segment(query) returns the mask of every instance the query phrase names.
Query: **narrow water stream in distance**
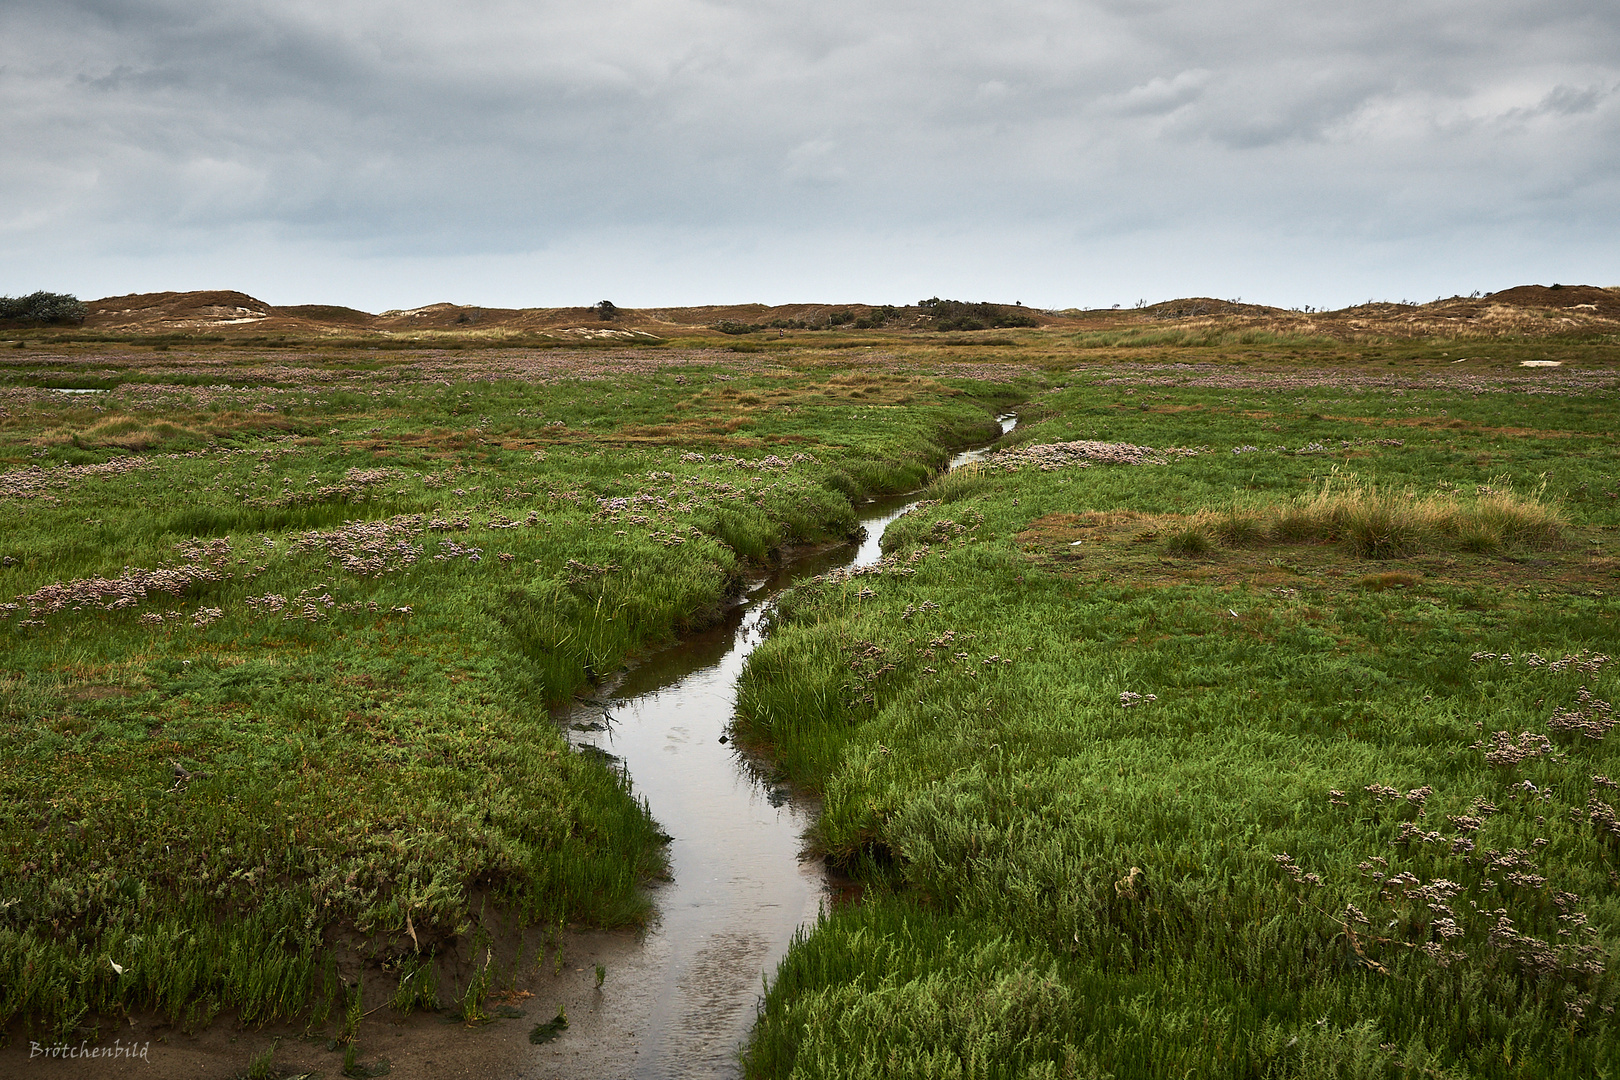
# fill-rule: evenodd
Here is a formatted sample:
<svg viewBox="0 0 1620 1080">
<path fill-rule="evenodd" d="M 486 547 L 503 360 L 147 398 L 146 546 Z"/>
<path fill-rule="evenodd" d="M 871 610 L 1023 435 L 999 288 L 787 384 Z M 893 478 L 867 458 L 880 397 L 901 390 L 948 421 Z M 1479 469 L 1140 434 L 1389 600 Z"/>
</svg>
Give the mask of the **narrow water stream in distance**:
<svg viewBox="0 0 1620 1080">
<path fill-rule="evenodd" d="M 745 600 L 720 624 L 648 657 L 628 673 L 607 702 L 577 702 L 564 717 L 571 743 L 614 755 L 671 839 L 668 852 L 672 880 L 654 889 L 658 917 L 647 933 L 635 971 L 623 974 L 640 985 L 624 1003 L 624 1016 L 601 1034 L 635 1041 L 632 1053 L 602 1055 L 626 1062 L 623 1074 L 654 1079 L 740 1076 L 737 1053 L 754 1020 L 763 978 L 773 972 L 799 926 L 815 921 L 829 885 L 821 860 L 803 858 L 802 838 L 817 808 L 785 788 L 771 784 L 728 742 L 722 742 L 734 713 L 737 680 L 749 653 L 759 644 L 773 598 L 794 582 L 843 566 L 869 565 L 881 557 L 879 542 L 887 526 L 917 502 L 915 494 L 873 501 L 860 508 L 864 540 L 794 561 L 750 584 Z M 982 447 L 955 455 L 948 469 L 976 460 L 986 452 Z M 998 416 L 1004 435 L 1016 425 L 1015 416 Z"/>
</svg>

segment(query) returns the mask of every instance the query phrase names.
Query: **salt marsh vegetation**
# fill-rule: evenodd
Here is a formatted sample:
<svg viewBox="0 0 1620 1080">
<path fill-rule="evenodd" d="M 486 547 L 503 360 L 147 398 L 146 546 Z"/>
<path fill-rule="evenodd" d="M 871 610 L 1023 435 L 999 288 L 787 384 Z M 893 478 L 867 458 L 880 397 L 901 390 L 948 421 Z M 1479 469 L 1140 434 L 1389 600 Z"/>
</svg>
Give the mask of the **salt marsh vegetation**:
<svg viewBox="0 0 1620 1080">
<path fill-rule="evenodd" d="M 636 926 L 649 912 L 644 883 L 663 871 L 662 834 L 626 776 L 567 747 L 545 708 L 621 667 L 635 652 L 716 617 L 741 584 L 743 569 L 790 547 L 844 539 L 856 525 L 850 497 L 916 486 L 958 443 L 995 427 L 972 394 L 928 376 L 720 365 L 709 358 L 510 358 L 461 370 L 432 357 L 356 367 L 314 356 L 252 360 L 248 377 L 195 379 L 222 358 L 110 355 L 91 350 L 51 356 L 39 350 L 9 366 L 0 419 L 4 664 L 0 682 L 0 847 L 0 1019 L 60 1033 L 125 1010 L 150 1010 L 193 1028 L 226 1011 L 247 1024 L 300 1016 L 317 1025 L 349 1008 L 362 973 L 383 1001 L 455 1000 L 465 988 L 435 984 L 422 959 L 477 932 L 488 904 L 540 925 Z M 107 394 L 64 396 L 22 384 L 42 370 L 108 382 Z"/>
<path fill-rule="evenodd" d="M 1619 907 L 1615 716 L 1620 487 L 1613 392 L 1520 383 L 1403 385 L 1391 395 L 1370 372 L 1140 367 L 1127 372 L 1071 371 L 1023 404 L 1014 447 L 935 482 L 885 536 L 886 560 L 862 575 L 831 575 L 783 597 L 770 640 L 752 655 L 740 696 L 738 734 L 773 747 L 785 770 L 824 797 L 816 844 L 866 884 L 860 903 L 832 911 L 796 943 L 771 986 L 747 1060 L 750 1076 L 976 1076 L 1597 1076 L 1615 1062 Z"/>
<path fill-rule="evenodd" d="M 848 536 L 867 495 L 924 489 L 888 532 L 878 564 L 799 585 L 783 597 L 743 676 L 734 734 L 822 804 L 809 841 L 856 882 L 860 899 L 805 930 L 770 984 L 745 1067 L 756 1076 L 1591 1076 L 1616 1058 L 1614 944 L 1620 931 L 1613 719 L 1620 488 L 1613 348 L 1603 343 L 1470 340 L 1466 369 L 1452 367 L 1453 342 L 1212 335 L 1087 337 L 1015 327 L 993 339 L 884 336 L 764 344 L 744 355 L 691 342 L 620 349 L 419 349 L 162 341 L 163 350 L 37 337 L 0 365 L 0 636 L 0 1015 L 16 1030 L 70 1034 L 140 1010 L 195 1028 L 222 1014 L 250 1025 L 281 1017 L 342 1040 L 350 1014 L 386 1005 L 488 1013 L 489 961 L 459 979 L 433 960 L 485 934 L 492 910 L 538 926 L 638 926 L 650 916 L 646 882 L 664 872 L 663 835 L 629 776 L 568 747 L 545 710 L 724 610 L 750 567 Z M 974 466 L 934 479 L 953 447 L 995 437 L 994 411 L 1016 401 L 1020 426 Z M 1564 366 L 1520 370 L 1532 352 Z"/>
</svg>

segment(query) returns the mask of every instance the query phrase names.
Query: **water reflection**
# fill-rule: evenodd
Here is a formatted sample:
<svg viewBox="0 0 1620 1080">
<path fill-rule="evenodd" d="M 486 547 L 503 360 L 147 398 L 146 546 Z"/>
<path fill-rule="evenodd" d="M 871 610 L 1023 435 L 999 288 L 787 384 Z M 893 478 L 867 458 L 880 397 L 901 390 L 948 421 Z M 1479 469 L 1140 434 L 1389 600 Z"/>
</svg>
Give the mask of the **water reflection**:
<svg viewBox="0 0 1620 1080">
<path fill-rule="evenodd" d="M 611 754 L 627 771 L 671 840 L 669 848 L 671 880 L 657 889 L 658 922 L 648 935 L 647 954 L 659 958 L 649 1015 L 640 1026 L 636 1076 L 729 1077 L 739 1075 L 736 1052 L 754 1019 L 761 978 L 774 970 L 799 926 L 815 919 L 828 884 L 821 861 L 802 857 L 802 838 L 816 808 L 784 786 L 770 782 L 767 768 L 740 755 L 724 737 L 734 711 L 737 679 L 750 652 L 760 643 L 771 600 L 792 582 L 842 566 L 875 563 L 883 530 L 917 500 L 914 494 L 870 503 L 861 508 L 863 540 L 806 558 L 751 583 L 749 594 L 720 625 L 688 636 L 678 645 L 649 656 L 625 676 L 610 700 L 577 706 L 568 717 L 570 738 L 583 749 Z M 951 469 L 982 457 L 983 448 L 958 453 Z M 1012 430 L 1017 418 L 1002 416 L 1002 433 Z"/>
</svg>

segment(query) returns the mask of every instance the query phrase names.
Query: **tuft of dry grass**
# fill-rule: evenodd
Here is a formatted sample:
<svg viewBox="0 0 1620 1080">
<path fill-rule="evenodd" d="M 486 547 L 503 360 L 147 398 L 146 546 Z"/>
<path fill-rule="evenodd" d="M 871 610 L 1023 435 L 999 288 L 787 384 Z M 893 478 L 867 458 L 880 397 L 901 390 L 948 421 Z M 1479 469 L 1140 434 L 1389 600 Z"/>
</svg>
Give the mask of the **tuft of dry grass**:
<svg viewBox="0 0 1620 1080">
<path fill-rule="evenodd" d="M 46 436 L 42 441 L 45 445 L 71 445 L 86 449 L 116 449 L 135 452 L 164 448 L 207 446 L 214 440 L 208 434 L 189 426 L 165 420 L 119 415 L 105 418 L 81 430 L 61 432 Z"/>
<path fill-rule="evenodd" d="M 1399 558 L 1427 550 L 1460 550 L 1482 554 L 1499 550 L 1545 549 L 1562 541 L 1564 522 L 1559 510 L 1536 494 L 1525 495 L 1499 484 L 1480 486 L 1472 497 L 1449 494 L 1418 494 L 1410 490 L 1381 489 L 1353 478 L 1329 480 L 1310 494 L 1270 508 L 1205 511 L 1167 523 L 1163 531 L 1171 554 L 1205 556 L 1216 546 L 1245 547 L 1267 542 L 1298 543 L 1341 543 L 1355 556 L 1371 559 Z"/>
<path fill-rule="evenodd" d="M 1344 542 L 1353 553 L 1365 558 L 1394 558 L 1431 548 L 1454 548 L 1481 553 L 1506 548 L 1543 548 L 1559 543 L 1564 525 L 1558 510 L 1536 495 L 1521 495 L 1506 487 L 1482 486 L 1472 499 L 1451 494 L 1419 495 L 1409 490 L 1393 491 L 1352 479 L 1339 483 L 1329 482 L 1288 509 L 1287 531 L 1299 537 Z"/>
<path fill-rule="evenodd" d="M 1200 514 L 1169 525 L 1163 532 L 1165 546 L 1170 553 L 1185 557 L 1197 558 L 1208 557 L 1218 546 L 1215 531 L 1211 528 L 1208 514 Z"/>
<path fill-rule="evenodd" d="M 1259 513 L 1237 509 L 1232 509 L 1215 516 L 1211 523 L 1215 534 L 1226 546 L 1241 547 L 1254 546 L 1264 542 L 1267 536 L 1267 524 Z"/>
</svg>

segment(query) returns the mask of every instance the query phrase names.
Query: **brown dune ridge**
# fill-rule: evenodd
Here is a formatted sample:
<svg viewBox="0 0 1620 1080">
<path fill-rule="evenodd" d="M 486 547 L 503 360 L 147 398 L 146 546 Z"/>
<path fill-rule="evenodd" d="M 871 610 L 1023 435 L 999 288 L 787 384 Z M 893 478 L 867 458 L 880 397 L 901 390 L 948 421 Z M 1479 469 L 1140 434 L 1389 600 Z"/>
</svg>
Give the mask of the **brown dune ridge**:
<svg viewBox="0 0 1620 1080">
<path fill-rule="evenodd" d="M 830 315 L 848 313 L 851 319 L 868 318 L 878 307 L 865 304 L 754 304 L 617 310 L 615 318 L 603 320 L 594 307 L 508 309 L 441 303 L 375 314 L 341 306 L 313 304 L 274 306 L 235 290 L 124 295 L 89 302 L 84 329 L 145 334 L 318 335 L 484 334 L 503 337 L 521 335 L 580 339 L 719 334 L 720 325 L 765 327 L 777 321 L 825 325 Z M 1376 335 L 1402 337 L 1594 334 L 1620 331 L 1620 289 L 1577 285 L 1523 285 L 1480 297 L 1453 297 L 1422 304 L 1370 303 L 1327 312 L 1311 312 L 1202 297 L 1183 298 L 1132 309 L 1046 311 L 1002 304 L 1005 309 L 1034 318 L 1040 329 L 1081 331 L 1148 331 L 1162 327 L 1253 330 L 1341 337 Z M 921 308 L 897 307 L 885 330 L 929 331 L 931 322 Z"/>
</svg>

